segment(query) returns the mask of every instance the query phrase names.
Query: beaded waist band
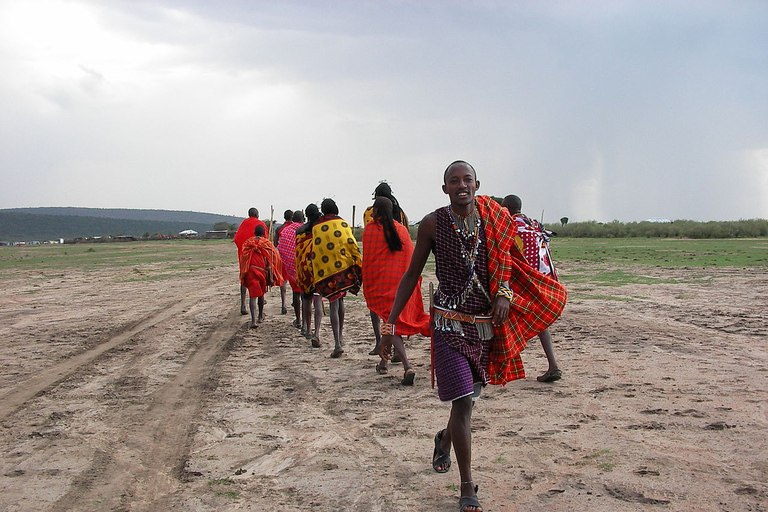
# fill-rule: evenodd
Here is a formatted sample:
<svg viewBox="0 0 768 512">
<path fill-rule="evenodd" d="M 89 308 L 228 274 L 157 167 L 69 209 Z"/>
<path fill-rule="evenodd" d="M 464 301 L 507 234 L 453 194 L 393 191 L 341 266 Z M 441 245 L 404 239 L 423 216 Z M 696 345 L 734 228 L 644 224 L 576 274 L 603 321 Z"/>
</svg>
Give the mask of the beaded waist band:
<svg viewBox="0 0 768 512">
<path fill-rule="evenodd" d="M 463 313 L 448 309 L 435 305 L 433 308 L 435 313 L 449 320 L 455 320 L 461 322 L 473 324 L 487 322 L 491 322 L 493 316 L 485 315 L 474 315 L 466 313 Z"/>
</svg>

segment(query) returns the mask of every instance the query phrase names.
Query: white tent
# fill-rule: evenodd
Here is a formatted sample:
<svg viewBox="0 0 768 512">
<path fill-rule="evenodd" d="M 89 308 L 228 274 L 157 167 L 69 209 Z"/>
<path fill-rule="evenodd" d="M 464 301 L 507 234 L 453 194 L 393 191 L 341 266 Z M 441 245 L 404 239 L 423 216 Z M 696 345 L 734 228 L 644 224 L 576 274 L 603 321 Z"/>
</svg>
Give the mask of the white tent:
<svg viewBox="0 0 768 512">
<path fill-rule="evenodd" d="M 179 232 L 178 234 L 182 236 L 187 236 L 198 235 L 198 232 L 190 229 L 189 229 Z"/>
</svg>

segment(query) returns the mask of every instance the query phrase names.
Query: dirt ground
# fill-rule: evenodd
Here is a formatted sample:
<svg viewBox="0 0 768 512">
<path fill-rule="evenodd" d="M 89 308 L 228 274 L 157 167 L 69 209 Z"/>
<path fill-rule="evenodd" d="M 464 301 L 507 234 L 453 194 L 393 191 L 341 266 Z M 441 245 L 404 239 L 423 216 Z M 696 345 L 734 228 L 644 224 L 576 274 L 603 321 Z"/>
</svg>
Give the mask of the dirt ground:
<svg viewBox="0 0 768 512">
<path fill-rule="evenodd" d="M 346 298 L 345 353 L 341 359 L 330 359 L 332 340 L 328 318 L 323 319 L 322 348 L 314 349 L 291 325 L 292 315 L 281 315 L 278 289 L 269 292 L 265 322 L 254 331 L 239 314 L 236 269 L 234 264 L 157 279 L 164 269 L 153 265 L 60 273 L 19 271 L 3 277 L 0 312 L 0 510 L 7 511 L 334 511 L 457 510 L 459 476 L 455 465 L 446 475 L 433 472 L 430 465 L 434 434 L 445 425 L 449 409 L 430 387 L 428 339 L 416 336 L 406 342 L 417 373 L 415 387 L 401 386 L 402 367 L 395 364 L 387 377 L 374 373 L 373 334 L 362 296 Z M 486 387 L 473 415 L 473 467 L 478 496 L 486 511 L 768 511 L 768 269 L 684 269 L 642 268 L 641 274 L 661 282 L 610 287 L 570 284 L 571 299 L 562 318 L 551 328 L 564 379 L 547 385 L 534 378 L 546 369 L 546 360 L 536 338 L 523 354 L 529 377 L 502 387 Z M 559 268 L 567 285 L 569 273 L 584 270 L 574 265 Z M 686 284 L 669 281 L 685 277 Z"/>
</svg>

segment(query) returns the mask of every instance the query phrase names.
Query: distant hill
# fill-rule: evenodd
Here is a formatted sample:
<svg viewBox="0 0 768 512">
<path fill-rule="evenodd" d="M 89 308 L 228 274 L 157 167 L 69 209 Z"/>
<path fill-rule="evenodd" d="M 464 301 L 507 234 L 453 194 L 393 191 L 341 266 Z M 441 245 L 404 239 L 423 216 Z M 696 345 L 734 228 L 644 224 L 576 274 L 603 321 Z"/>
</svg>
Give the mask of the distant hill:
<svg viewBox="0 0 768 512">
<path fill-rule="evenodd" d="M 78 237 L 111 236 L 121 235 L 141 237 L 145 234 L 176 234 L 183 230 L 190 229 L 203 233 L 213 229 L 214 224 L 221 222 L 238 225 L 244 218 L 206 213 L 160 210 L 104 209 L 90 208 L 44 207 L 40 208 L 20 208 L 0 210 L 0 241 L 20 241 L 69 239 Z"/>
</svg>

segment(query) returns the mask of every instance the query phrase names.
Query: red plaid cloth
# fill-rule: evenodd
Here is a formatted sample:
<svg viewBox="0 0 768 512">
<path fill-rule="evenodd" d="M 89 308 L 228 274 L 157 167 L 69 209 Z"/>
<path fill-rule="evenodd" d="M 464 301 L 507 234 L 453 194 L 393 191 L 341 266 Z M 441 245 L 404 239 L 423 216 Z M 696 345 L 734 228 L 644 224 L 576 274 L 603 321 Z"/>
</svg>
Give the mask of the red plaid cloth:
<svg viewBox="0 0 768 512">
<path fill-rule="evenodd" d="M 290 284 L 292 290 L 297 290 L 296 281 L 296 229 L 302 224 L 295 222 L 284 224 L 280 231 L 280 236 L 278 241 L 277 248 L 282 260 L 284 269 L 284 277 Z"/>
<path fill-rule="evenodd" d="M 252 237 L 244 242 L 242 246 L 242 253 L 240 259 L 240 273 L 241 283 L 249 288 L 249 293 L 251 289 L 256 296 L 263 296 L 271 284 L 266 282 L 266 266 L 271 267 L 275 284 L 283 283 L 283 274 L 282 262 L 279 254 L 270 240 L 264 237 Z M 253 283 L 254 279 L 258 280 L 258 284 Z"/>
<path fill-rule="evenodd" d="M 372 221 L 365 227 L 362 235 L 363 251 L 362 273 L 363 277 L 363 292 L 368 308 L 384 320 L 388 318 L 402 276 L 408 268 L 413 251 L 413 245 L 407 228 L 398 222 L 394 224 L 403 245 L 402 250 L 397 252 L 390 251 L 385 239 L 382 225 L 377 221 Z M 421 288 L 421 278 L 419 282 L 396 322 L 395 333 L 399 335 L 410 335 L 419 333 L 426 336 L 430 334 L 429 317 L 424 310 Z"/>
<path fill-rule="evenodd" d="M 510 314 L 507 321 L 500 326 L 495 327 L 488 372 L 491 384 L 502 384 L 525 377 L 520 354 L 527 344 L 527 340 L 541 332 L 557 320 L 565 307 L 567 296 L 565 288 L 556 281 L 535 271 L 528 266 L 523 255 L 514 243 L 516 228 L 508 211 L 488 196 L 476 196 L 478 212 L 483 222 L 487 240 L 491 296 L 495 297 L 501 283 L 507 281 L 516 295 L 510 305 Z"/>
</svg>

